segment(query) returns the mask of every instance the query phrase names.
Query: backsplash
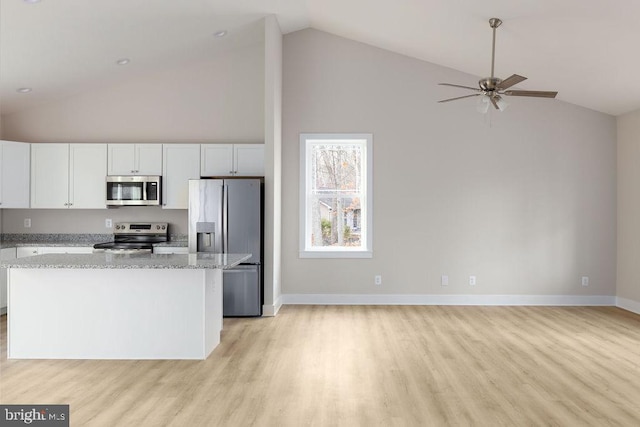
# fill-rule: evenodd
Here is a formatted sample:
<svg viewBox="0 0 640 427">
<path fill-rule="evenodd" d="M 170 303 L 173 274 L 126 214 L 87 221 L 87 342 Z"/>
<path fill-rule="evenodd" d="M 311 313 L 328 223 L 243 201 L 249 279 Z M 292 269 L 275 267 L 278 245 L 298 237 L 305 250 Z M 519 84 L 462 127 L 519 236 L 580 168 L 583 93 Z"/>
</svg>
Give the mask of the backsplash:
<svg viewBox="0 0 640 427">
<path fill-rule="evenodd" d="M 188 232 L 188 211 L 184 209 L 180 210 L 164 209 L 157 207 L 120 207 L 122 208 L 106 209 L 6 209 L 2 209 L 2 234 L 102 234 L 112 234 L 113 229 L 105 226 L 105 219 L 111 219 L 113 224 L 120 222 L 167 222 L 169 226 L 169 232 L 171 236 L 186 236 Z M 25 227 L 25 219 L 29 219 L 31 224 L 29 228 Z"/>
</svg>

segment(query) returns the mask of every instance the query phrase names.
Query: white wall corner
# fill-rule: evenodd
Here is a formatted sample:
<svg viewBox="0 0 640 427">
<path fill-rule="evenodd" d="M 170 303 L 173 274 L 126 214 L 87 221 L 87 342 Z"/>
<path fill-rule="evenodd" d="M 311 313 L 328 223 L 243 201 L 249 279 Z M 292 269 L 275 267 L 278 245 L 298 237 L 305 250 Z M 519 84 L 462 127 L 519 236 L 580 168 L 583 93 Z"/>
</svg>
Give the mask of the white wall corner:
<svg viewBox="0 0 640 427">
<path fill-rule="evenodd" d="M 345 294 L 283 294 L 279 301 L 283 304 L 326 305 L 472 305 L 505 306 L 529 305 L 544 306 L 616 306 L 616 297 L 603 295 L 584 296 L 580 295 L 418 295 L 402 294 L 398 295 L 388 294 L 371 294 L 367 295 Z"/>
<path fill-rule="evenodd" d="M 640 314 L 640 302 L 625 298 L 617 297 L 616 300 L 616 306 L 625 310 L 630 311 L 637 314 Z"/>
</svg>

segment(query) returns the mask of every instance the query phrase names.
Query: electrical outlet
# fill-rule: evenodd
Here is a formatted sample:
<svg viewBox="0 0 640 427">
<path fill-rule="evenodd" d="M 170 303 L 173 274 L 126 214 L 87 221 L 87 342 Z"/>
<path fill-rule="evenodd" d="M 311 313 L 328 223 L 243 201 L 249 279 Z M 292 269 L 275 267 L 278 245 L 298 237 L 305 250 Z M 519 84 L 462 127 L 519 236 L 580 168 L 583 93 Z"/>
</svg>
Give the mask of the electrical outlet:
<svg viewBox="0 0 640 427">
<path fill-rule="evenodd" d="M 374 277 L 374 281 L 375 285 L 381 285 L 382 283 L 382 277 L 381 275 L 377 275 Z"/>
<path fill-rule="evenodd" d="M 469 276 L 469 285 L 474 286 L 476 285 L 476 276 Z"/>
<path fill-rule="evenodd" d="M 112 219 L 105 219 L 105 227 L 108 228 L 112 228 L 113 224 L 112 223 Z"/>
<path fill-rule="evenodd" d="M 441 286 L 448 286 L 449 284 L 449 279 L 447 275 L 442 275 L 441 278 Z"/>
<path fill-rule="evenodd" d="M 29 218 L 25 218 L 24 221 L 24 228 L 31 228 L 31 219 Z"/>
<path fill-rule="evenodd" d="M 589 277 L 585 276 L 584 275 L 581 279 L 581 285 L 587 287 L 585 286 L 589 286 Z"/>
</svg>

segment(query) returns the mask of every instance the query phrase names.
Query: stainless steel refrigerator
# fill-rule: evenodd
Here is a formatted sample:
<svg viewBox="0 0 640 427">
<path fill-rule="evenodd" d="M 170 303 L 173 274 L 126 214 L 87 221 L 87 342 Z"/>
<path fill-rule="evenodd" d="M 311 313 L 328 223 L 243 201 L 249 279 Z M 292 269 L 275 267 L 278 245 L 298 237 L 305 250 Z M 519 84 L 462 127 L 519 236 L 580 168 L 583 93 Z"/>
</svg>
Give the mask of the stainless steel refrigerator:
<svg viewBox="0 0 640 427">
<path fill-rule="evenodd" d="M 263 181 L 259 179 L 200 179 L 189 181 L 189 227 L 188 244 L 190 253 L 204 252 L 217 253 L 251 253 L 253 257 L 236 267 L 223 272 L 223 316 L 261 316 L 263 301 Z"/>
</svg>

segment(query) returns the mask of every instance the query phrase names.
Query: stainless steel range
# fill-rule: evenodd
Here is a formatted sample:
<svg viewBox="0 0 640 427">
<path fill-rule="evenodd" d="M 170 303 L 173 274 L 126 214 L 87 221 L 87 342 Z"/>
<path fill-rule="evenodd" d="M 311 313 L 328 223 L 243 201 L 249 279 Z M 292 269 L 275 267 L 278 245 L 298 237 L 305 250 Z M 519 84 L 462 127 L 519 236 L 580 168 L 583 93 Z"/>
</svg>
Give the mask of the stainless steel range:
<svg viewBox="0 0 640 427">
<path fill-rule="evenodd" d="M 151 253 L 153 248 L 153 243 L 159 243 L 168 241 L 168 223 L 116 223 L 114 229 L 114 240 L 110 242 L 94 244 L 94 252 L 103 252 L 123 254 L 132 253 Z"/>
</svg>

